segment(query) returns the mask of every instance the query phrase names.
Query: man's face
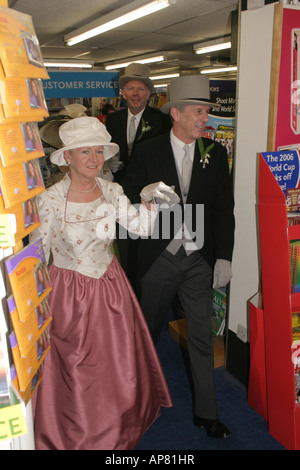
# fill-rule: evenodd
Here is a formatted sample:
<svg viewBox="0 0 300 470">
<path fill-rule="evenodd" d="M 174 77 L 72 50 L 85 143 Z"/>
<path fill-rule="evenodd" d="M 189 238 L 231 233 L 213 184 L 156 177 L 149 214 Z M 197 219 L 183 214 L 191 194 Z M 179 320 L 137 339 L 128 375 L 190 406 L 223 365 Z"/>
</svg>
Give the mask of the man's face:
<svg viewBox="0 0 300 470">
<path fill-rule="evenodd" d="M 131 80 L 127 82 L 122 91 L 122 96 L 126 99 L 128 107 L 132 114 L 137 114 L 144 109 L 146 105 L 150 95 L 150 91 L 144 83 L 138 80 Z"/>
<path fill-rule="evenodd" d="M 181 140 L 187 143 L 191 143 L 193 141 L 202 137 L 204 129 L 209 119 L 209 115 L 208 114 L 211 107 L 207 105 L 197 104 L 195 105 L 187 105 L 181 110 L 177 108 L 171 108 L 171 113 L 174 120 L 173 125 L 173 130 L 175 135 Z"/>
</svg>

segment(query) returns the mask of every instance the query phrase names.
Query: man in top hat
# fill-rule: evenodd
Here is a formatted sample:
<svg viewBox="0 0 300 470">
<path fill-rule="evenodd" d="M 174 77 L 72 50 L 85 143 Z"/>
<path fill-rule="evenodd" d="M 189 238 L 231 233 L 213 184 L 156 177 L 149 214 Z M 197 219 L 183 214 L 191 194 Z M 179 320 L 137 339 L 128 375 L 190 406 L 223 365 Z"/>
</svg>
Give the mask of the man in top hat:
<svg viewBox="0 0 300 470">
<path fill-rule="evenodd" d="M 210 437 L 226 437 L 230 435 L 228 428 L 219 421 L 214 383 L 214 358 L 211 316 L 213 309 L 213 289 L 226 286 L 231 278 L 231 263 L 234 241 L 234 203 L 231 177 L 229 173 L 226 149 L 220 144 L 201 136 L 208 121 L 208 113 L 213 104 L 209 99 L 209 80 L 201 75 L 176 78 L 170 82 L 170 101 L 161 108 L 163 112 L 171 115 L 173 122 L 172 130 L 137 146 L 127 169 L 127 173 L 123 181 L 123 188 L 132 203 L 140 202 L 140 193 L 143 186 L 161 180 L 173 187 L 181 199 L 180 203 L 172 207 L 160 208 L 160 217 L 156 221 L 159 225 L 154 231 L 155 236 L 138 241 L 137 271 L 141 290 L 140 303 L 154 341 L 158 341 L 163 323 L 177 294 L 186 317 L 188 336 L 188 345 L 194 389 L 194 423 L 204 428 Z"/>
<path fill-rule="evenodd" d="M 150 138 L 166 132 L 171 129 L 171 122 L 169 116 L 163 113 L 158 109 L 150 107 L 147 103 L 154 86 L 153 81 L 149 78 L 150 74 L 150 70 L 147 65 L 136 63 L 132 63 L 125 68 L 124 75 L 120 77 L 119 84 L 122 94 L 127 103 L 127 108 L 122 109 L 107 115 L 106 122 L 106 127 L 112 138 L 112 142 L 117 143 L 120 149 L 120 160 L 123 164 L 117 171 L 113 172 L 114 181 L 122 185 L 122 180 L 126 172 L 127 166 L 136 145 Z M 125 271 L 133 287 L 135 287 L 135 241 L 130 239 L 128 234 L 117 225 L 117 243 L 120 261 L 122 267 Z"/>
<path fill-rule="evenodd" d="M 158 109 L 150 107 L 147 103 L 154 86 L 153 81 L 149 78 L 150 74 L 150 70 L 147 65 L 136 63 L 132 63 L 126 67 L 124 75 L 120 77 L 119 84 L 122 94 L 127 103 L 127 108 L 116 111 L 107 115 L 106 124 L 106 128 L 112 137 L 112 141 L 118 144 L 120 148 L 120 160 L 124 165 L 120 170 L 114 173 L 114 177 L 115 181 L 121 184 L 122 179 L 125 175 L 128 162 L 136 144 L 167 131 L 171 128 L 171 123 L 169 117 Z"/>
</svg>

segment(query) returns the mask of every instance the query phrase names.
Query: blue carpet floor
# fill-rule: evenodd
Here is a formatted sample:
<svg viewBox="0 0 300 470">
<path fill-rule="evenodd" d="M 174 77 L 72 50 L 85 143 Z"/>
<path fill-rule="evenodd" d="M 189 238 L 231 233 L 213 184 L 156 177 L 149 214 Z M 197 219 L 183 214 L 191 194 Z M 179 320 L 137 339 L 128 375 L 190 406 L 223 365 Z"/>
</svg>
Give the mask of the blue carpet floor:
<svg viewBox="0 0 300 470">
<path fill-rule="evenodd" d="M 215 369 L 215 379 L 218 398 L 219 418 L 231 431 L 231 437 L 224 439 L 215 439 L 209 438 L 204 430 L 194 426 L 192 418 L 192 397 L 190 384 L 186 370 L 186 353 L 170 335 L 166 326 L 157 345 L 157 349 L 174 404 L 173 408 L 163 409 L 160 417 L 145 434 L 137 446 L 136 450 L 235 450 L 285 450 L 283 446 L 268 433 L 268 424 L 247 403 L 247 389 L 223 367 Z"/>
</svg>

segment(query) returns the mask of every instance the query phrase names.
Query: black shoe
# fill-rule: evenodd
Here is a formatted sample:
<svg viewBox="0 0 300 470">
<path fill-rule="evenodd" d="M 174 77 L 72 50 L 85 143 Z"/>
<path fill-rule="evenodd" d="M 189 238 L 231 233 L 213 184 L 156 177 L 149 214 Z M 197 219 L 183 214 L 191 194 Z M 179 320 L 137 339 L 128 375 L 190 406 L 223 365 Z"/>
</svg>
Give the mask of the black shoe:
<svg viewBox="0 0 300 470">
<path fill-rule="evenodd" d="M 230 436 L 231 434 L 227 427 L 216 419 L 204 419 L 197 416 L 195 416 L 194 419 L 194 424 L 200 427 L 200 428 L 204 427 L 209 437 L 218 438 L 225 438 Z"/>
</svg>

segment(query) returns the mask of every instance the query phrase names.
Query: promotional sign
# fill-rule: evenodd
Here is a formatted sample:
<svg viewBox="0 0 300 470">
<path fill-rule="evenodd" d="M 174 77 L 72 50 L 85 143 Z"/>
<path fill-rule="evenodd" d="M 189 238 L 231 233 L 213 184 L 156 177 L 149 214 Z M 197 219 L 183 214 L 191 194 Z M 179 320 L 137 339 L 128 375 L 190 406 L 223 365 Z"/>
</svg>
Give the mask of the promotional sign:
<svg viewBox="0 0 300 470">
<path fill-rule="evenodd" d="M 1 409 L 0 414 L 0 441 L 11 439 L 27 433 L 26 423 L 22 407 L 22 405 L 14 405 Z"/>
<path fill-rule="evenodd" d="M 289 151 L 282 151 L 266 152 L 262 153 L 262 154 L 272 173 L 285 195 L 287 190 L 299 187 L 300 166 L 299 161 L 299 152 L 295 150 L 291 150 Z"/>
<path fill-rule="evenodd" d="M 292 148 L 300 149 L 300 44 L 300 9 L 292 6 L 279 4 L 281 5 L 276 5 L 275 14 L 274 40 L 273 51 L 273 65 L 274 73 L 272 78 L 271 101 L 271 110 L 270 114 L 268 148 L 271 150 L 280 150 Z"/>
<path fill-rule="evenodd" d="M 236 80 L 210 80 L 209 82 L 210 96 L 211 100 L 216 103 L 220 105 L 220 107 L 216 108 L 213 107 L 210 113 L 209 117 L 209 121 L 206 127 L 210 127 L 213 129 L 217 129 L 221 126 L 231 127 L 234 128 L 235 126 L 236 102 Z"/>
<path fill-rule="evenodd" d="M 95 71 L 61 71 L 49 72 L 49 80 L 43 80 L 43 86 L 44 94 L 46 99 L 57 98 L 69 98 L 92 97 L 119 97 L 119 75 L 117 72 Z"/>
</svg>

